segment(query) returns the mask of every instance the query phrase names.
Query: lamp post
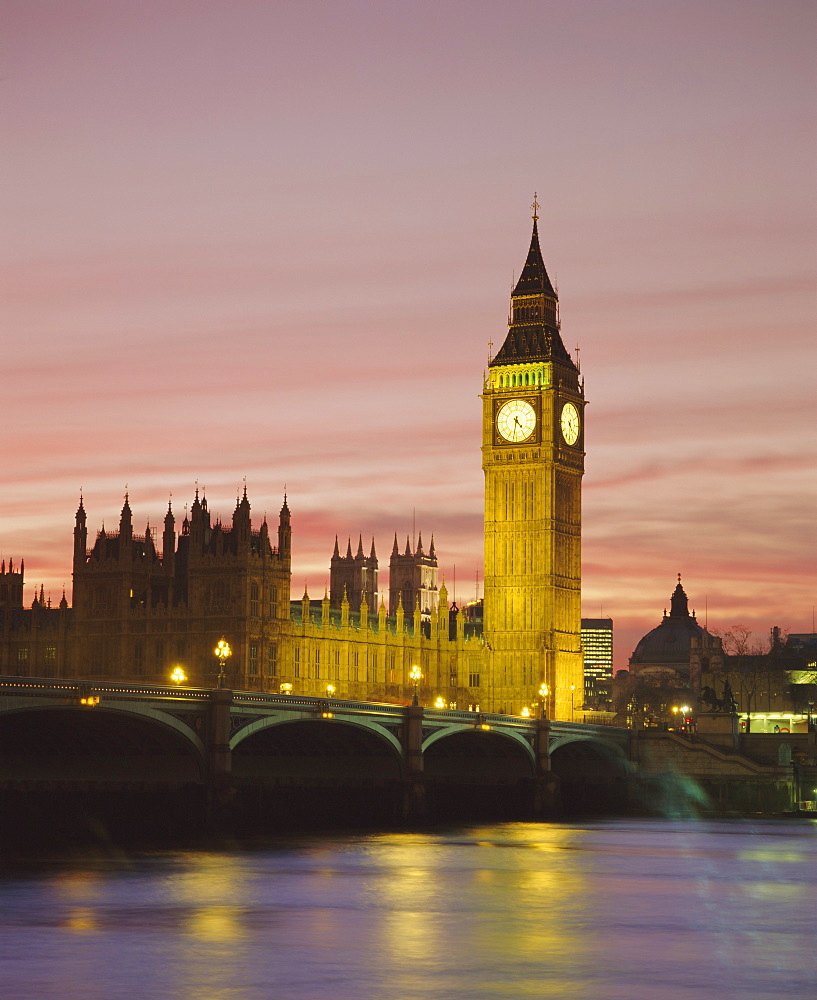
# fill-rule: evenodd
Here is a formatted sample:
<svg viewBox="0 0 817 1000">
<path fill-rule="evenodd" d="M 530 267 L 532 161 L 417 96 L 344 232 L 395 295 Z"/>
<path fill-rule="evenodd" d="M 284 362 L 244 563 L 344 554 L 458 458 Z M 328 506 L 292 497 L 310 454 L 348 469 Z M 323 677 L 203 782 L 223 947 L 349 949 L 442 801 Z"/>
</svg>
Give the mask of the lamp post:
<svg viewBox="0 0 817 1000">
<path fill-rule="evenodd" d="M 539 695 L 541 699 L 541 718 L 547 718 L 546 702 L 549 692 L 549 686 L 543 682 L 539 689 Z"/>
<path fill-rule="evenodd" d="M 335 693 L 335 686 L 331 684 L 327 684 L 325 689 L 326 691 L 327 698 L 332 698 Z"/>
<path fill-rule="evenodd" d="M 170 677 L 171 681 L 178 686 L 185 683 L 187 680 L 187 676 L 184 670 L 179 665 L 172 670 Z"/>
<path fill-rule="evenodd" d="M 413 706 L 419 706 L 418 685 L 422 675 L 420 668 L 416 664 L 410 668 L 409 676 L 413 683 L 414 687 L 414 693 L 412 703 Z"/>
<path fill-rule="evenodd" d="M 575 685 L 570 685 L 571 695 L 571 721 L 575 721 Z"/>
<path fill-rule="evenodd" d="M 222 638 L 218 642 L 214 652 L 219 664 L 219 670 L 217 682 L 217 686 L 219 689 L 223 688 L 226 675 L 225 670 L 226 660 L 232 655 L 232 650 L 226 639 Z"/>
</svg>

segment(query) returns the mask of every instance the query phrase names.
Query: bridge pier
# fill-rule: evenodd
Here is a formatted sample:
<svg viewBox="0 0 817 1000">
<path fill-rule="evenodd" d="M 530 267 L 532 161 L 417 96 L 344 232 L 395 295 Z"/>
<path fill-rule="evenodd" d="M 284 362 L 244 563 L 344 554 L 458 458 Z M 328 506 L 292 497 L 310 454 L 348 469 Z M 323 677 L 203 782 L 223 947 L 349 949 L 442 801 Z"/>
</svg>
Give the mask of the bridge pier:
<svg viewBox="0 0 817 1000">
<path fill-rule="evenodd" d="M 402 733 L 402 740 L 405 768 L 405 772 L 403 792 L 402 819 L 407 822 L 415 822 L 425 818 L 427 811 L 427 798 L 424 771 L 424 759 L 422 751 L 422 733 L 424 714 L 424 707 L 412 705 L 404 709 L 404 721 Z"/>
<path fill-rule="evenodd" d="M 229 809 L 235 793 L 232 783 L 232 752 L 230 747 L 231 711 L 233 700 L 233 691 L 224 689 L 213 689 L 210 693 L 206 722 L 207 806 L 207 825 L 211 830 L 229 826 Z"/>
<path fill-rule="evenodd" d="M 560 811 L 559 778 L 551 769 L 549 746 L 551 723 L 547 717 L 537 718 L 534 737 L 535 771 L 532 793 L 532 807 L 534 817 L 538 819 L 549 818 Z"/>
</svg>

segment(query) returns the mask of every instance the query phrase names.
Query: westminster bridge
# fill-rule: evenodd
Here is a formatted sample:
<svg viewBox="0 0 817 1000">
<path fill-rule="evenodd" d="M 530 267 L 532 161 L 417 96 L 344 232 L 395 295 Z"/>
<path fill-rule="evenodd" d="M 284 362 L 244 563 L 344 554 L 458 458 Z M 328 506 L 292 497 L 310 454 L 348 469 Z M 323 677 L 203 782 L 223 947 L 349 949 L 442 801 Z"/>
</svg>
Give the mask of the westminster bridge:
<svg viewBox="0 0 817 1000">
<path fill-rule="evenodd" d="M 608 813 L 653 807 L 668 790 L 652 779 L 669 774 L 763 786 L 791 799 L 791 769 L 753 763 L 728 749 L 692 742 L 674 734 L 644 734 L 614 727 L 457 710 L 203 688 L 88 681 L 0 677 L 0 838 L 21 831 L 101 813 L 113 827 L 151 834 L 155 827 L 252 831 L 302 825 L 350 825 L 470 819 L 535 819 L 578 811 Z M 672 780 L 668 793 L 680 802 L 695 795 L 688 783 Z"/>
</svg>

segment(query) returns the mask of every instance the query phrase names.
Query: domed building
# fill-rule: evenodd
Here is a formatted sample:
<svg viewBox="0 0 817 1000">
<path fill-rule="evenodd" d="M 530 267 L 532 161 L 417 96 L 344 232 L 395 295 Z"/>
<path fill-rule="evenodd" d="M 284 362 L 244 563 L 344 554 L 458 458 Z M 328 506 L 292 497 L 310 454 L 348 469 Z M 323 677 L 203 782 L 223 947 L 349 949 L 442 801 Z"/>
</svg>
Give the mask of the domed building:
<svg viewBox="0 0 817 1000">
<path fill-rule="evenodd" d="M 697 622 L 695 616 L 689 612 L 688 599 L 682 586 L 679 573 L 677 585 L 671 597 L 669 615 L 665 609 L 663 620 L 639 641 L 629 661 L 629 672 L 635 676 L 644 673 L 674 673 L 678 680 L 690 686 L 696 694 L 700 692 L 701 674 L 711 672 L 723 658 L 721 640 L 711 634 Z"/>
</svg>

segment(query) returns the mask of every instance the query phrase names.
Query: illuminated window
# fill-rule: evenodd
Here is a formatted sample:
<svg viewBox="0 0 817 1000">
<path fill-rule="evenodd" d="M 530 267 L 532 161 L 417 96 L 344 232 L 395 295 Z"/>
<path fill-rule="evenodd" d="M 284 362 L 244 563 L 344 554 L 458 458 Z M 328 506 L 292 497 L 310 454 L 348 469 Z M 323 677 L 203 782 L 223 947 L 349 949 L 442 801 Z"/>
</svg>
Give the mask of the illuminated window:
<svg viewBox="0 0 817 1000">
<path fill-rule="evenodd" d="M 20 663 L 28 661 L 29 653 L 28 647 L 19 647 L 17 653 L 17 658 Z"/>
<path fill-rule="evenodd" d="M 56 660 L 56 646 L 47 646 L 45 649 L 45 660 Z"/>
</svg>

